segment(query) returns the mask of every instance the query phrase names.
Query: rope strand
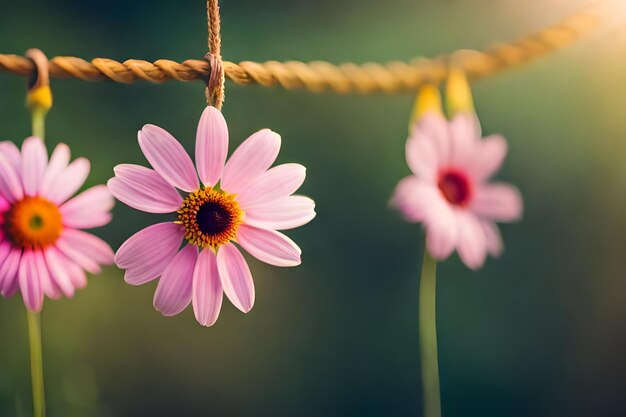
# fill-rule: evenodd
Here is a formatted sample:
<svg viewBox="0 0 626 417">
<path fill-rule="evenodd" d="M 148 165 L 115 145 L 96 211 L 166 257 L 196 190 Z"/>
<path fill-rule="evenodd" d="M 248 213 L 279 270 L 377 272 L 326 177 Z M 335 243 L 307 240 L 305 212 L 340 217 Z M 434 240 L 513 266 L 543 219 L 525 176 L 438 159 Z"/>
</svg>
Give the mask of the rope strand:
<svg viewBox="0 0 626 417">
<path fill-rule="evenodd" d="M 454 59 L 455 67 L 465 72 L 470 80 L 480 79 L 533 60 L 572 44 L 597 26 L 603 14 L 593 1 L 588 8 L 580 12 L 574 13 L 556 24 L 525 36 L 513 42 L 494 45 L 482 51 L 474 50 L 461 50 L 432 59 L 418 58 L 410 62 L 369 63 L 361 65 L 350 63 L 336 65 L 321 61 L 306 63 L 295 61 L 282 62 L 270 61 L 262 63 L 246 61 L 236 63 L 222 60 L 222 67 L 226 78 L 239 85 L 259 84 L 266 87 L 279 85 L 286 89 L 304 88 L 314 92 L 330 90 L 340 93 L 356 92 L 365 94 L 377 92 L 394 93 L 405 91 L 414 91 L 426 82 L 439 84 L 446 79 L 450 60 Z M 211 73 L 209 61 L 189 59 L 181 63 L 163 59 L 153 62 L 131 59 L 122 63 L 111 59 L 97 58 L 89 62 L 77 57 L 56 57 L 50 60 L 49 72 L 51 77 L 62 78 L 72 77 L 88 81 L 108 80 L 121 83 L 131 83 L 142 80 L 158 83 L 174 80 L 182 81 L 207 80 Z M 34 71 L 33 62 L 21 56 L 0 54 L 0 70 L 27 76 Z M 215 17 L 209 12 L 209 46 L 220 52 L 219 36 L 215 36 Z M 217 25 L 219 30 L 219 17 L 216 13 Z"/>
<path fill-rule="evenodd" d="M 209 63 L 210 72 L 207 77 L 206 98 L 208 105 L 214 105 L 217 109 L 221 109 L 225 96 L 225 72 L 222 64 L 221 51 L 221 27 L 218 0 L 207 0 L 206 7 L 207 12 L 208 42 L 209 53 L 206 57 Z"/>
</svg>

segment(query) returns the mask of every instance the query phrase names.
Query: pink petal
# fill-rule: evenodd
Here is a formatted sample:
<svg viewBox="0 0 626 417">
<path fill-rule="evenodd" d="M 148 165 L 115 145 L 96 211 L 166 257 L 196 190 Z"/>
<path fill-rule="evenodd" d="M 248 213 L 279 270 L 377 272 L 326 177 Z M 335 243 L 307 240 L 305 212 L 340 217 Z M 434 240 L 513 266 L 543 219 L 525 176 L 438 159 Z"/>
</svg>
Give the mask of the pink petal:
<svg viewBox="0 0 626 417">
<path fill-rule="evenodd" d="M 109 180 L 107 184 L 110 191 L 117 199 L 135 209 L 151 213 L 170 213 L 178 210 L 182 203 L 182 198 L 176 189 L 160 176 L 156 171 L 142 166 L 127 164 L 123 164 L 115 167 L 114 169 L 116 177 Z"/>
<path fill-rule="evenodd" d="M 301 264 L 301 250 L 290 238 L 279 232 L 272 230 L 261 229 L 244 224 L 240 226 L 237 232 L 237 242 L 252 255 L 261 261 L 271 265 L 282 267 L 295 266 Z"/>
<path fill-rule="evenodd" d="M 58 176 L 58 178 L 48 189 L 46 186 L 43 195 L 56 204 L 61 204 L 77 192 L 84 183 L 90 171 L 90 164 L 88 160 L 84 158 L 78 158 L 66 167 Z"/>
<path fill-rule="evenodd" d="M 66 144 L 60 143 L 55 148 L 51 156 L 45 172 L 40 190 L 41 195 L 48 195 L 51 188 L 57 184 L 59 177 L 67 167 L 70 159 L 70 149 Z"/>
<path fill-rule="evenodd" d="M 173 136 L 163 129 L 157 126 L 151 125 L 145 125 L 138 135 L 139 144 L 146 158 L 155 170 L 168 182 L 172 185 L 188 192 L 195 191 L 199 186 L 198 178 L 191 159 L 183 147 Z"/>
<path fill-rule="evenodd" d="M 114 255 L 113 251 L 107 243 L 98 237 L 89 233 L 73 229 L 65 229 L 60 238 L 67 244 L 77 250 L 81 251 L 83 255 L 91 259 L 99 264 L 110 265 L 113 263 Z"/>
<path fill-rule="evenodd" d="M 0 144 L 0 153 L 4 154 L 13 167 L 18 173 L 21 172 L 22 158 L 21 153 L 19 149 L 16 144 L 10 141 L 2 141 Z"/>
<path fill-rule="evenodd" d="M 48 269 L 53 280 L 60 288 L 66 297 L 70 298 L 73 297 L 75 290 L 73 282 L 68 270 L 67 266 L 73 263 L 66 258 L 63 254 L 54 247 L 51 246 L 45 249 L 44 254 L 45 259 Z"/>
<path fill-rule="evenodd" d="M 255 298 L 255 293 L 254 284 L 250 270 L 242 254 L 232 243 L 228 243 L 219 248 L 217 256 L 217 265 L 222 286 L 226 295 L 234 306 L 244 313 L 246 313 L 252 309 Z"/>
<path fill-rule="evenodd" d="M 473 175 L 477 182 L 482 182 L 494 174 L 501 166 L 505 158 L 507 151 L 507 143 L 503 136 L 497 135 L 492 135 L 481 141 L 476 147 L 471 161 L 468 167 L 468 169 Z"/>
<path fill-rule="evenodd" d="M 474 270 L 481 268 L 485 261 L 487 253 L 486 240 L 485 234 L 479 221 L 476 216 L 464 209 L 456 209 L 455 213 L 458 226 L 458 237 L 457 250 L 461 259 L 465 265 Z"/>
<path fill-rule="evenodd" d="M 458 229 L 454 213 L 449 204 L 442 200 L 438 203 L 435 203 L 429 211 L 427 216 L 424 221 L 426 232 L 426 237 L 427 249 L 434 258 L 438 260 L 443 260 L 449 257 L 453 250 L 457 241 Z"/>
<path fill-rule="evenodd" d="M 502 239 L 500 232 L 496 224 L 492 222 L 485 220 L 480 221 L 486 240 L 486 245 L 488 254 L 494 257 L 498 257 L 502 254 L 503 250 L 503 246 Z"/>
<path fill-rule="evenodd" d="M 81 289 L 86 287 L 87 283 L 87 278 L 85 273 L 83 269 L 76 264 L 68 261 L 65 265 L 67 271 L 69 275 L 70 279 L 72 283 L 76 289 Z"/>
<path fill-rule="evenodd" d="M 480 138 L 480 126 L 477 117 L 473 114 L 463 113 L 454 117 L 449 126 L 451 134 L 451 143 L 450 164 L 454 166 L 465 166 L 471 159 Z"/>
<path fill-rule="evenodd" d="M 223 291 L 217 267 L 217 262 L 215 254 L 211 250 L 205 249 L 200 252 L 195 267 L 193 276 L 192 297 L 192 303 L 195 316 L 197 320 L 201 325 L 209 327 L 215 323 L 219 315 L 223 298 Z"/>
<path fill-rule="evenodd" d="M 90 228 L 102 226 L 110 222 L 111 218 L 110 211 L 114 204 L 114 199 L 105 185 L 97 185 L 85 191 L 68 201 L 60 207 L 64 225 L 73 228 Z"/>
<path fill-rule="evenodd" d="M 76 263 L 82 268 L 93 274 L 98 274 L 101 272 L 101 268 L 97 261 L 92 258 L 86 253 L 85 253 L 80 246 L 76 246 L 73 241 L 69 241 L 62 235 L 57 241 L 55 246 L 61 253 L 71 261 Z"/>
<path fill-rule="evenodd" d="M 441 194 L 438 188 L 433 185 L 414 176 L 408 176 L 401 180 L 397 186 L 391 201 L 392 206 L 400 210 L 408 222 L 419 222 L 424 221 L 430 210 L 438 208 L 438 204 L 443 202 Z"/>
<path fill-rule="evenodd" d="M 18 288 L 18 280 L 17 278 L 20 261 L 22 254 L 22 248 L 11 248 L 0 268 L 0 281 L 3 285 L 0 289 L 0 293 L 3 297 L 8 298 L 14 294 Z"/>
<path fill-rule="evenodd" d="M 523 204 L 520 192 L 514 187 L 510 185 L 501 183 L 479 185 L 476 189 L 475 196 L 470 208 L 473 212 L 486 219 L 503 222 L 509 222 L 518 220 L 521 218 L 523 210 Z"/>
<path fill-rule="evenodd" d="M 125 279 L 129 284 L 138 285 L 151 281 L 161 275 L 166 267 L 177 253 L 184 235 L 184 228 L 180 225 L 170 222 L 165 222 L 150 226 L 134 234 L 119 248 L 115 256 L 115 261 L 119 268 L 126 269 Z"/>
<path fill-rule="evenodd" d="M 434 113 L 426 113 L 415 126 L 410 137 L 420 137 L 430 142 L 435 150 L 437 160 L 440 165 L 446 165 L 449 163 L 450 143 L 450 133 L 447 120 L 442 115 Z"/>
<path fill-rule="evenodd" d="M 409 138 L 406 144 L 406 155 L 408 166 L 414 174 L 424 180 L 431 182 L 435 182 L 437 177 L 437 173 L 439 165 L 437 150 L 431 139 L 422 134 L 418 129 L 415 134 Z"/>
<path fill-rule="evenodd" d="M 254 226 L 266 229 L 285 230 L 301 226 L 312 220 L 316 214 L 314 210 L 315 206 L 314 201 L 307 197 L 294 195 L 277 200 L 273 202 L 248 208 L 245 213 L 244 223 Z"/>
<path fill-rule="evenodd" d="M 16 162 L 9 160 L 5 153 L 0 153 L 0 194 L 7 200 L 11 202 L 22 199 L 24 195 L 21 178 L 18 171 L 15 168 Z"/>
<path fill-rule="evenodd" d="M 228 151 L 229 134 L 226 122 L 221 112 L 214 107 L 208 105 L 203 112 L 197 128 L 195 157 L 199 177 L 204 185 L 211 187 L 215 185 L 219 180 L 222 174 Z"/>
<path fill-rule="evenodd" d="M 32 251 L 27 250 L 23 252 L 18 271 L 18 275 L 20 290 L 25 304 L 28 309 L 34 312 L 38 312 L 41 310 L 43 303 L 43 292 L 40 280 L 36 270 L 36 266 Z"/>
<path fill-rule="evenodd" d="M 154 297 L 153 303 L 156 310 L 160 311 L 164 316 L 172 316 L 177 314 L 184 310 L 189 304 L 192 298 L 192 287 L 194 271 L 198 254 L 197 248 L 192 245 L 186 245 L 172 260 L 163 272 L 158 284 Z"/>
<path fill-rule="evenodd" d="M 270 167 L 275 160 L 280 150 L 281 140 L 280 136 L 276 133 L 268 129 L 263 129 L 253 134 L 240 145 L 231 156 L 225 166 L 221 182 L 221 188 L 231 193 L 239 193 L 243 191 L 246 185 L 256 178 Z"/>
<path fill-rule="evenodd" d="M 47 151 L 41 139 L 37 137 L 29 137 L 24 142 L 22 146 L 22 177 L 25 194 L 31 196 L 39 194 L 43 178 L 48 162 Z"/>
<path fill-rule="evenodd" d="M 289 196 L 295 192 L 304 182 L 306 174 L 306 168 L 299 164 L 291 163 L 276 166 L 259 175 L 256 179 L 250 182 L 239 194 L 237 199 L 244 210 L 248 207 L 273 201 L 280 198 Z"/>
<path fill-rule="evenodd" d="M 37 250 L 33 251 L 33 255 L 35 268 L 35 274 L 40 278 L 41 284 L 42 289 L 45 295 L 52 299 L 59 299 L 62 295 L 61 289 L 52 277 L 47 266 L 43 251 Z"/>
</svg>

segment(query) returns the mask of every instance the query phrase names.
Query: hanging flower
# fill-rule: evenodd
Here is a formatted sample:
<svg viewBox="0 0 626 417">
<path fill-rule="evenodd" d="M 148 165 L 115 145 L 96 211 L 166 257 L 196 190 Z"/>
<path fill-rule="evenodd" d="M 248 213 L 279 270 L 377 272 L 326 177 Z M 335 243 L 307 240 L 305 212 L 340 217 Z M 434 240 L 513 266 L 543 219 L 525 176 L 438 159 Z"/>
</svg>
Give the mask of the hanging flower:
<svg viewBox="0 0 626 417">
<path fill-rule="evenodd" d="M 5 297 L 11 297 L 20 289 L 25 304 L 31 311 L 41 311 L 44 294 L 53 299 L 73 296 L 76 289 L 85 287 L 87 282 L 85 272 L 99 273 L 102 265 L 113 264 L 113 252 L 107 243 L 95 236 L 80 230 L 102 226 L 110 222 L 114 200 L 104 185 L 95 186 L 70 199 L 83 184 L 90 170 L 89 160 L 79 158 L 69 164 L 70 150 L 64 143 L 56 147 L 49 160 L 45 146 L 40 138 L 30 137 L 24 141 L 21 151 L 11 142 L 0 142 L 0 248 L 0 293 Z"/>
<path fill-rule="evenodd" d="M 219 314 L 224 293 L 238 310 L 247 312 L 253 307 L 255 296 L 254 283 L 248 265 L 236 243 L 262 262 L 281 267 L 300 265 L 301 250 L 293 241 L 277 230 L 291 229 L 306 224 L 315 217 L 314 202 L 309 198 L 292 194 L 301 186 L 305 178 L 305 168 L 298 164 L 285 164 L 269 168 L 277 157 L 281 142 L 279 134 L 267 129 L 261 130 L 244 141 L 226 163 L 228 144 L 228 129 L 221 112 L 208 106 L 201 116 L 197 130 L 195 155 L 197 174 L 191 159 L 178 141 L 166 131 L 154 125 L 146 125 L 138 134 L 139 144 L 145 156 L 154 169 L 126 164 L 115 167 L 115 177 L 108 181 L 109 189 L 117 199 L 134 208 L 148 213 L 176 213 L 175 219 L 145 228 L 128 239 L 117 251 L 115 261 L 120 268 L 125 269 L 125 281 L 133 285 L 140 285 L 160 277 L 154 297 L 154 307 L 166 316 L 177 315 L 192 302 L 196 320 L 205 327 L 214 324 Z"/>
<path fill-rule="evenodd" d="M 503 249 L 502 240 L 495 222 L 511 222 L 521 218 L 523 207 L 521 195 L 517 189 L 508 184 L 488 182 L 491 176 L 498 170 L 504 159 L 507 151 L 507 143 L 503 137 L 495 135 L 481 139 L 481 129 L 475 113 L 466 112 L 460 113 L 449 122 L 440 114 L 431 112 L 424 115 L 415 126 L 407 142 L 406 149 L 407 162 L 413 174 L 400 181 L 391 200 L 409 222 L 421 222 L 425 226 L 427 238 L 427 248 L 433 257 L 440 260 L 447 258 L 456 249 L 461 259 L 469 268 L 478 269 L 483 265 L 487 255 L 499 256 Z"/>
</svg>

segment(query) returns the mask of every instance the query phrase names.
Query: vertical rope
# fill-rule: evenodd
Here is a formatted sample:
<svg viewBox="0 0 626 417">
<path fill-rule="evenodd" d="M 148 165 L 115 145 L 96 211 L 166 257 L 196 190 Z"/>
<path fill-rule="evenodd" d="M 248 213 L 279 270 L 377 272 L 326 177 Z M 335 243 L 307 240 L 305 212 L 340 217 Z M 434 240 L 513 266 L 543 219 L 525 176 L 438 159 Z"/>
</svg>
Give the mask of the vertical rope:
<svg viewBox="0 0 626 417">
<path fill-rule="evenodd" d="M 221 24 L 219 10 L 218 0 L 207 0 L 206 4 L 208 33 L 208 45 L 209 53 L 204 57 L 210 62 L 211 72 L 207 80 L 206 95 L 207 105 L 211 105 L 220 110 L 224 102 L 225 90 L 225 75 L 222 63 L 221 50 Z"/>
</svg>

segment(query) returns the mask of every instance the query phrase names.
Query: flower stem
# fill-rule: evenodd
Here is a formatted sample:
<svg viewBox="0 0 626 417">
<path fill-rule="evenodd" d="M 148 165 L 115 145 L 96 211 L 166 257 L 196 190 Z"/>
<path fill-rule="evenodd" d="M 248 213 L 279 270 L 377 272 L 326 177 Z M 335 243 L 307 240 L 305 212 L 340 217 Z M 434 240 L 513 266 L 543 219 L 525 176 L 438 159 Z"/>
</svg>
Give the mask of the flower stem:
<svg viewBox="0 0 626 417">
<path fill-rule="evenodd" d="M 41 327 L 41 315 L 26 309 L 28 330 L 30 354 L 31 376 L 33 403 L 33 409 L 34 417 L 45 417 L 45 393 L 42 346 Z M 45 132 L 45 117 L 48 111 L 36 106 L 31 111 L 32 134 L 44 140 Z"/>
<path fill-rule="evenodd" d="M 42 109 L 34 109 L 31 114 L 32 131 L 32 135 L 38 137 L 43 140 L 45 139 L 45 118 L 47 111 Z"/>
<path fill-rule="evenodd" d="M 421 356 L 424 414 L 425 417 L 441 417 L 441 412 L 440 393 L 438 359 L 436 325 L 436 262 L 425 248 L 420 281 L 419 296 L 419 328 Z"/>
<path fill-rule="evenodd" d="M 27 317 L 30 353 L 31 373 L 32 385 L 34 417 L 45 417 L 45 404 L 44 381 L 43 362 L 40 319 L 40 314 L 32 312 L 27 309 Z"/>
</svg>

